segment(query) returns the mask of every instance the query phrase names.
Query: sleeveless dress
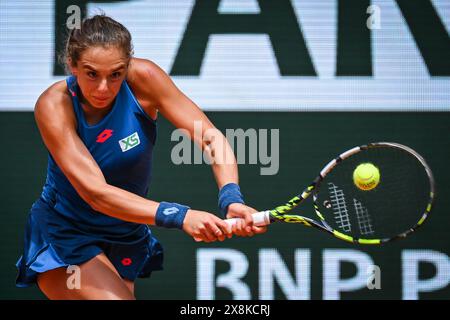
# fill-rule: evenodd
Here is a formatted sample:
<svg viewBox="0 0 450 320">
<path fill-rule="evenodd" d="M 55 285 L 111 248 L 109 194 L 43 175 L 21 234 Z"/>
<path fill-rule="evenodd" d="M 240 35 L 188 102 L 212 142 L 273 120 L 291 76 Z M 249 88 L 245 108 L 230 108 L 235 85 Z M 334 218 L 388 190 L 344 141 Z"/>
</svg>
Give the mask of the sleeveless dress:
<svg viewBox="0 0 450 320">
<path fill-rule="evenodd" d="M 26 226 L 23 252 L 17 263 L 18 275 L 15 284 L 19 287 L 25 287 L 36 282 L 36 276 L 40 273 L 57 268 L 80 264 L 89 260 L 102 252 L 108 257 L 123 278 L 134 280 L 138 277 L 149 277 L 153 270 L 162 270 L 163 252 L 162 246 L 152 234 L 148 225 L 124 221 L 104 214 L 93 209 L 78 194 L 49 153 L 46 181 L 39 199 L 32 205 Z M 80 92 L 75 76 L 71 76 L 66 79 L 68 91 L 71 96 L 74 110 L 77 120 L 77 133 L 99 166 L 108 184 L 118 187 L 143 197 L 147 195 L 151 178 L 152 157 L 157 131 L 156 121 L 150 118 L 142 109 L 126 81 L 123 82 L 110 111 L 101 121 L 92 126 L 87 123 L 79 100 Z"/>
</svg>

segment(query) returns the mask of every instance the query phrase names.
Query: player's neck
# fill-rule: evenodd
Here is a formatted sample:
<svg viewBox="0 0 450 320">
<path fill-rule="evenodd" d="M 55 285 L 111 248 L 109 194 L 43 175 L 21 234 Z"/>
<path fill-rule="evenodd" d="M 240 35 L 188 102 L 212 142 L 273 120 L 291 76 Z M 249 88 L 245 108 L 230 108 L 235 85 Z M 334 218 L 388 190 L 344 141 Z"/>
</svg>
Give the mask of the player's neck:
<svg viewBox="0 0 450 320">
<path fill-rule="evenodd" d="M 98 108 L 94 107 L 82 96 L 80 100 L 80 103 L 83 110 L 86 121 L 89 125 L 93 125 L 99 122 L 110 112 L 113 107 L 115 100 L 115 99 L 106 107 L 102 108 Z"/>
</svg>

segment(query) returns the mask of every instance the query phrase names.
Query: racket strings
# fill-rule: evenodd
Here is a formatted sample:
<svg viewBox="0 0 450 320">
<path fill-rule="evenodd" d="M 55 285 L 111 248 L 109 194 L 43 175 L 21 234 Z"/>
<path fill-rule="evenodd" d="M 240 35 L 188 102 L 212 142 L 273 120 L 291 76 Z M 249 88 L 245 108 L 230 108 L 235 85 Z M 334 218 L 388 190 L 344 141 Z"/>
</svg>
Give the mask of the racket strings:
<svg viewBox="0 0 450 320">
<path fill-rule="evenodd" d="M 328 224 L 334 229 L 354 237 L 371 238 L 384 238 L 403 233 L 416 225 L 425 211 L 429 200 L 430 182 L 422 164 L 411 154 L 400 149 L 392 148 L 372 148 L 356 154 L 338 164 L 324 179 L 320 185 L 320 191 L 316 198 L 316 203 Z M 367 162 L 374 164 L 380 170 L 380 183 L 373 189 L 368 191 L 358 190 L 353 181 L 353 172 L 358 165 Z"/>
<path fill-rule="evenodd" d="M 356 214 L 356 217 L 358 222 L 358 226 L 361 234 L 365 236 L 368 235 L 374 234 L 375 230 L 374 232 L 373 222 L 368 210 L 361 202 L 356 199 L 353 199 L 353 203 Z"/>
<path fill-rule="evenodd" d="M 347 207 L 347 203 L 345 197 L 344 191 L 337 186 L 331 182 L 327 182 L 328 190 L 330 197 L 331 206 L 333 210 L 333 214 L 334 220 L 340 229 L 346 232 L 351 232 L 351 225 Z"/>
</svg>

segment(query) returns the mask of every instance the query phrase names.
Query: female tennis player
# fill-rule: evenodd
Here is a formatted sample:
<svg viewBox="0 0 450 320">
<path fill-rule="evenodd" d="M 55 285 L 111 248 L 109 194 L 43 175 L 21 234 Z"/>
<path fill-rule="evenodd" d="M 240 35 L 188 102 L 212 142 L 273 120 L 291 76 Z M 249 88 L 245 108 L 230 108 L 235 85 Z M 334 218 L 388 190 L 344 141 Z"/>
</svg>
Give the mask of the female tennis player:
<svg viewBox="0 0 450 320">
<path fill-rule="evenodd" d="M 104 15 L 97 15 L 83 21 L 81 28 L 72 30 L 66 43 L 65 60 L 71 75 L 66 80 L 57 82 L 42 93 L 35 106 L 35 118 L 43 140 L 49 152 L 47 178 L 41 195 L 31 208 L 26 228 L 24 251 L 17 264 L 18 269 L 17 286 L 24 287 L 36 282 L 43 293 L 50 299 L 134 299 L 134 282 L 137 277 L 149 277 L 152 271 L 162 269 L 162 245 L 152 236 L 149 225 L 181 229 L 194 238 L 209 242 L 231 237 L 223 220 L 211 213 L 191 209 L 185 205 L 169 202 L 157 202 L 146 199 L 151 174 L 152 156 L 156 135 L 156 119 L 159 112 L 178 128 L 186 129 L 194 138 L 194 121 L 201 121 L 204 135 L 214 135 L 214 139 L 206 137 L 195 142 L 209 153 L 213 171 L 219 190 L 219 209 L 228 218 L 237 216 L 246 220 L 234 228 L 233 233 L 242 236 L 250 236 L 267 230 L 252 225 L 251 213 L 256 210 L 245 205 L 238 184 L 238 173 L 235 157 L 225 138 L 213 125 L 199 108 L 177 88 L 166 73 L 151 61 L 132 57 L 131 35 L 123 25 Z M 70 286 L 68 266 L 78 266 L 79 285 Z"/>
</svg>

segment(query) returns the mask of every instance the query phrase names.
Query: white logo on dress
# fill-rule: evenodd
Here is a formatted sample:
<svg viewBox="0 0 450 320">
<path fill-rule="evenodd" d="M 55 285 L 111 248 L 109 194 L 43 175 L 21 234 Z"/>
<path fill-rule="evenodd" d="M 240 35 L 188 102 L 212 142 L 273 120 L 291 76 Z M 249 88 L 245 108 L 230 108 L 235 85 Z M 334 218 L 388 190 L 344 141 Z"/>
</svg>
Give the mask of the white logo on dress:
<svg viewBox="0 0 450 320">
<path fill-rule="evenodd" d="M 127 137 L 119 141 L 119 144 L 123 153 L 139 145 L 140 144 L 140 140 L 139 136 L 137 132 L 134 132 L 134 133 Z"/>
</svg>

